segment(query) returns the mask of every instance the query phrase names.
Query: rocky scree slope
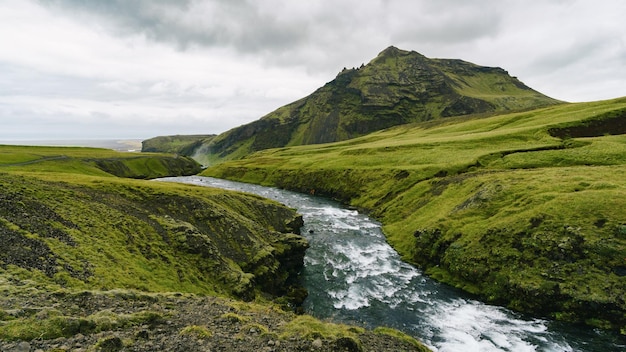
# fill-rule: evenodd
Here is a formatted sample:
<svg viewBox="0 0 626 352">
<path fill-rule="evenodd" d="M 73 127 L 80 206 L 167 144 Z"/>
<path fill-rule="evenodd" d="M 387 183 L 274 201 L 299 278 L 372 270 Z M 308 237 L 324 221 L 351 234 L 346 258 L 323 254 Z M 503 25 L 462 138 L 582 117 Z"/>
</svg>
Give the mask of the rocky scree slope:
<svg viewBox="0 0 626 352">
<path fill-rule="evenodd" d="M 350 139 L 393 126 L 454 116 L 528 109 L 555 104 L 560 102 L 531 89 L 501 68 L 479 66 L 462 60 L 440 59 L 431 59 L 413 51 L 405 51 L 390 46 L 367 64 L 359 68 L 345 69 L 333 80 L 306 97 L 280 108 L 256 121 L 233 129 L 218 136 L 206 145 L 207 152 L 216 160 L 240 158 L 254 151 L 287 146 L 326 143 Z"/>
</svg>

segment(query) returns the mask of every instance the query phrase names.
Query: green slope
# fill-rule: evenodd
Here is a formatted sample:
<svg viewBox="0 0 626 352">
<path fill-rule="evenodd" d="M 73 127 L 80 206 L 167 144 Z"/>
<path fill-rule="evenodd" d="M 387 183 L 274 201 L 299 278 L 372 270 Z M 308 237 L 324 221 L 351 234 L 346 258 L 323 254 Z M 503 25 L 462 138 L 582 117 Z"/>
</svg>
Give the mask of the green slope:
<svg viewBox="0 0 626 352">
<path fill-rule="evenodd" d="M 140 153 L 118 152 L 108 149 L 77 147 L 57 147 L 23 146 L 0 145 L 0 171 L 17 171 L 47 173 L 52 172 L 94 175 L 101 176 L 112 176 L 141 179 L 146 179 L 173 176 L 193 175 L 201 171 L 201 167 L 194 159 L 169 154 L 151 153 Z"/>
<path fill-rule="evenodd" d="M 488 301 L 506 305 L 521 311 L 626 331 L 626 305 L 623 294 L 626 288 L 626 98 L 608 101 L 562 105 L 535 110 L 480 118 L 454 118 L 396 127 L 344 142 L 266 150 L 255 153 L 241 160 L 226 162 L 205 170 L 202 174 L 270 185 L 334 197 L 366 210 L 382 221 L 389 241 L 407 261 L 417 264 L 433 277 L 479 295 Z"/>
<path fill-rule="evenodd" d="M 460 60 L 430 59 L 416 52 L 404 51 L 390 46 L 369 63 L 357 69 L 345 69 L 333 80 L 306 97 L 283 107 L 252 123 L 233 129 L 218 136 L 208 145 L 209 159 L 215 161 L 240 158 L 254 151 L 277 147 L 323 143 L 346 140 L 397 125 L 462 115 L 521 110 L 560 103 L 529 88 L 500 68 L 484 67 Z"/>
<path fill-rule="evenodd" d="M 134 289 L 156 292 L 176 291 L 230 295 L 251 299 L 259 292 L 274 295 L 286 294 L 297 269 L 283 267 L 280 261 L 292 255 L 303 256 L 306 245 L 305 239 L 289 233 L 297 232 L 301 220 L 292 210 L 259 198 L 230 192 L 129 179 L 195 174 L 201 169 L 193 159 L 163 154 L 121 153 L 103 149 L 50 147 L 0 146 L 0 234 L 2 238 L 0 256 L 0 276 L 7 275 L 32 280 L 41 284 L 84 289 Z"/>
<path fill-rule="evenodd" d="M 197 153 L 199 148 L 205 144 L 208 144 L 216 135 L 173 135 L 171 136 L 159 136 L 142 141 L 142 152 L 151 152 L 174 153 L 187 156 L 192 156 Z"/>
<path fill-rule="evenodd" d="M 366 331 L 360 328 L 333 324 L 289 312 L 306 297 L 306 291 L 297 280 L 308 243 L 299 233 L 303 218 L 283 205 L 249 194 L 172 183 L 133 179 L 196 173 L 200 166 L 191 159 L 164 154 L 146 153 L 121 153 L 103 149 L 50 147 L 0 146 L 0 350 L 32 349 L 51 350 L 67 349 L 106 350 L 170 348 L 201 350 L 220 348 L 233 342 L 236 350 L 257 350 L 268 345 L 268 338 L 285 348 L 296 350 L 320 338 L 329 346 L 345 344 L 346 340 L 359 347 L 362 338 L 385 351 L 407 350 L 428 351 L 426 347 L 394 330 Z"/>
</svg>

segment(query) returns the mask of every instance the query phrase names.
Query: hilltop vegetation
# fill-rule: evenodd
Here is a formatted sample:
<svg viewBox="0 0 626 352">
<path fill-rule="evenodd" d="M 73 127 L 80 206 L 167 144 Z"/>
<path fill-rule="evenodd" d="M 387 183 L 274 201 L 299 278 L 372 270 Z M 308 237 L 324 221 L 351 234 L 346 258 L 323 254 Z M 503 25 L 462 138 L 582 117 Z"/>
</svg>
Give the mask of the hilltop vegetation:
<svg viewBox="0 0 626 352">
<path fill-rule="evenodd" d="M 7 145 L 0 145 L 0 172 L 16 171 L 21 172 L 50 173 L 68 173 L 98 176 L 113 176 L 140 179 L 148 179 L 162 177 L 192 175 L 201 171 L 201 166 L 191 158 L 172 155 L 155 153 L 149 154 L 117 152 L 109 149 L 74 147 L 11 146 Z"/>
<path fill-rule="evenodd" d="M 432 277 L 478 295 L 487 301 L 505 305 L 521 311 L 618 330 L 626 334 L 626 221 L 626 98 L 608 101 L 561 105 L 516 113 L 444 119 L 395 127 L 351 140 L 328 144 L 287 147 L 256 152 L 240 160 L 224 162 L 203 171 L 204 175 L 275 186 L 332 197 L 366 210 L 382 221 L 388 240 L 406 260 L 420 266 Z"/>
<path fill-rule="evenodd" d="M 203 145 L 208 144 L 216 135 L 174 135 L 172 136 L 159 136 L 142 141 L 142 152 L 150 152 L 173 153 L 188 156 L 192 156 L 198 153 Z"/>
<path fill-rule="evenodd" d="M 345 69 L 333 80 L 306 97 L 276 110 L 256 121 L 233 129 L 219 135 L 206 145 L 208 159 L 213 162 L 240 158 L 252 152 L 276 147 L 325 143 L 345 140 L 365 135 L 372 132 L 403 124 L 471 114 L 523 110 L 556 104 L 560 102 L 531 89 L 501 68 L 479 66 L 462 60 L 430 59 L 416 52 L 389 47 L 367 64 L 359 68 Z"/>
<path fill-rule="evenodd" d="M 129 349 L 138 351 L 175 350 L 197 351 L 218 348 L 229 351 L 258 350 L 272 344 L 286 350 L 308 348 L 315 339 L 324 351 L 342 350 L 347 346 L 353 351 L 364 350 L 361 340 L 376 349 L 426 351 L 416 340 L 395 336 L 397 332 L 377 333 L 353 327 L 325 323 L 306 316 L 296 316 L 292 311 L 307 295 L 297 280 L 308 242 L 298 234 L 303 219 L 294 210 L 257 196 L 202 187 L 135 179 L 187 174 L 199 171 L 199 165 L 191 159 L 174 155 L 122 153 L 102 149 L 84 148 L 0 146 L 0 327 L 0 350 L 70 350 L 115 351 Z"/>
</svg>

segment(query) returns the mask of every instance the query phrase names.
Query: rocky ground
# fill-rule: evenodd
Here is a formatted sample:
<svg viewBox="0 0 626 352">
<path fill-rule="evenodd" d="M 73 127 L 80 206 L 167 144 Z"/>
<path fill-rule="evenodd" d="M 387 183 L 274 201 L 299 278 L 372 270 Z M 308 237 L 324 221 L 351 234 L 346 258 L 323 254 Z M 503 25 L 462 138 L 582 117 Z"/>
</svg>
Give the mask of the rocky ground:
<svg viewBox="0 0 626 352">
<path fill-rule="evenodd" d="M 1 296 L 0 301 L 0 336 L 4 337 L 0 342 L 0 351 L 10 352 L 113 351 L 254 351 L 261 352 L 284 351 L 425 351 L 411 340 L 342 325 L 322 324 L 310 318 L 287 313 L 271 305 L 263 305 L 219 298 L 177 294 L 146 294 L 127 291 L 90 292 L 31 292 Z M 21 328 L 23 339 L 15 339 L 20 333 Z"/>
</svg>

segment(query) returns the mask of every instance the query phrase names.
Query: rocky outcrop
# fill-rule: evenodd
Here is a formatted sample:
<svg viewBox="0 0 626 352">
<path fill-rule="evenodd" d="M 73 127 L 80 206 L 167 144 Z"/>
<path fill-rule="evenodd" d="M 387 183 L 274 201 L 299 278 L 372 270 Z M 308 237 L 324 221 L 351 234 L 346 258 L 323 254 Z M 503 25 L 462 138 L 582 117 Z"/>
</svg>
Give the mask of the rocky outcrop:
<svg viewBox="0 0 626 352">
<path fill-rule="evenodd" d="M 387 352 L 406 351 L 425 352 L 430 350 L 414 339 L 392 329 L 365 330 L 359 327 L 340 325 L 319 321 L 311 317 L 278 310 L 273 307 L 207 296 L 168 293 L 152 294 L 120 290 L 113 291 L 43 292 L 30 287 L 30 295 L 0 295 L 0 350 L 8 352 L 29 351 L 132 351 L 142 352 L 163 351 L 222 351 L 226 352 L 259 351 L 365 351 Z M 27 285 L 22 281 L 15 281 L 19 285 Z"/>
</svg>

